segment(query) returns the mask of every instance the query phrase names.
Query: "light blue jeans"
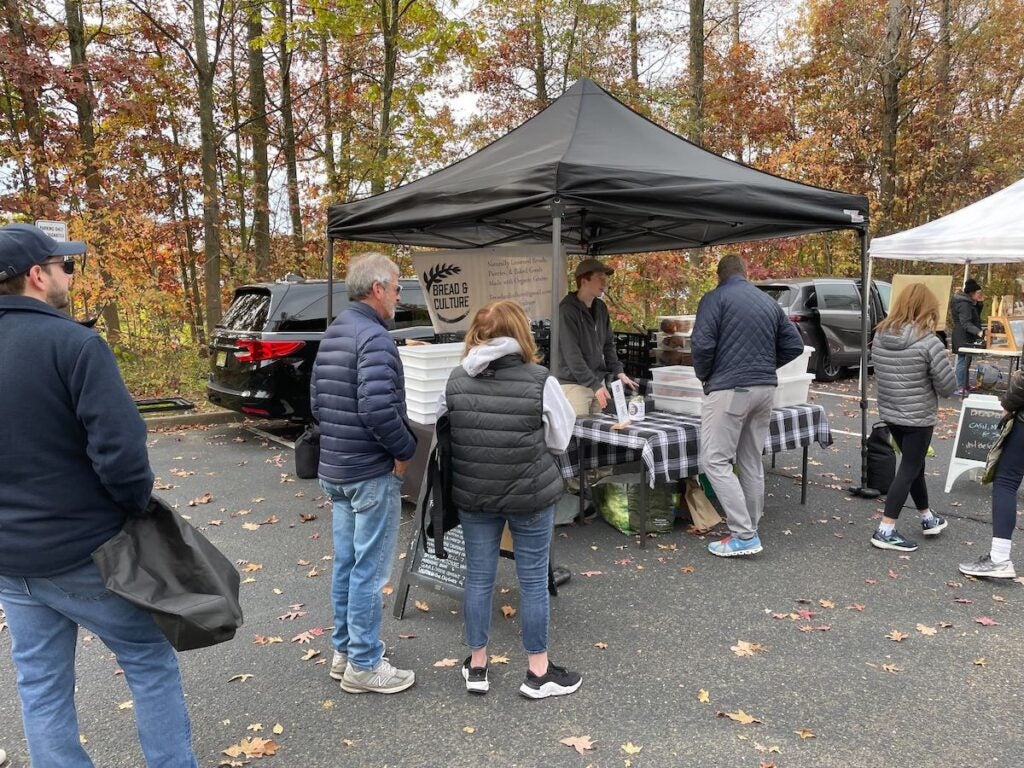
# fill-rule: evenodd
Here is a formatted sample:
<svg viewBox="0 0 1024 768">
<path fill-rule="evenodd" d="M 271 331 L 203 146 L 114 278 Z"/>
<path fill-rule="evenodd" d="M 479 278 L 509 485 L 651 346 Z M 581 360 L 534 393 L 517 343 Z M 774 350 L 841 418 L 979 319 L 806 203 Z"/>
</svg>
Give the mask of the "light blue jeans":
<svg viewBox="0 0 1024 768">
<path fill-rule="evenodd" d="M 515 566 L 520 586 L 520 615 L 522 624 L 523 646 L 528 655 L 547 651 L 549 621 L 548 565 L 553 526 L 554 506 L 528 514 L 509 514 L 460 511 L 460 520 L 463 531 L 466 562 L 466 574 L 464 596 L 464 614 L 466 643 L 473 651 L 485 647 L 488 642 L 501 535 L 507 521 L 513 541 Z"/>
<path fill-rule="evenodd" d="M 970 387 L 969 378 L 970 374 L 971 356 L 966 354 L 958 354 L 955 369 L 955 375 L 958 388 L 963 389 Z"/>
<path fill-rule="evenodd" d="M 9 626 L 26 737 L 33 768 L 92 768 L 93 764 L 80 742 L 75 702 L 75 652 L 79 625 L 99 637 L 115 655 L 132 693 L 138 734 L 148 768 L 198 768 L 192 745 L 192 734 L 175 652 L 150 615 L 106 590 L 97 567 L 91 562 L 59 576 L 25 578 L 0 576 L 0 598 Z"/>
<path fill-rule="evenodd" d="M 334 556 L 332 590 L 335 624 L 331 642 L 335 649 L 346 654 L 353 667 L 365 670 L 376 668 L 383 654 L 384 646 L 379 637 L 382 621 L 382 590 L 389 579 L 397 542 L 401 511 L 401 478 L 391 472 L 368 480 L 337 485 L 321 479 L 320 485 L 333 501 L 333 522 Z"/>
</svg>

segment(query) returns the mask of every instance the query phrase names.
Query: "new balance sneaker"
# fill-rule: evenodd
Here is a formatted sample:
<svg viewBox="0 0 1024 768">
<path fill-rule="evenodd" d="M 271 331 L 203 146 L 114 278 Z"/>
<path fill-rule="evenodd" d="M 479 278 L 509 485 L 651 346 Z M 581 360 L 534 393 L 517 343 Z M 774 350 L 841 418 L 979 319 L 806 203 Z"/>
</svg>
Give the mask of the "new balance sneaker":
<svg viewBox="0 0 1024 768">
<path fill-rule="evenodd" d="M 471 667 L 470 664 L 471 657 L 467 657 L 462 667 L 462 674 L 466 683 L 467 693 L 482 695 L 487 693 L 489 689 L 488 674 L 487 666 L 481 667 Z"/>
<path fill-rule="evenodd" d="M 571 694 L 578 690 L 582 681 L 581 677 L 577 672 L 572 672 L 549 661 L 547 672 L 542 676 L 537 676 L 528 670 L 526 679 L 519 689 L 521 695 L 533 699 L 540 699 Z"/>
<path fill-rule="evenodd" d="M 339 651 L 335 650 L 333 654 L 332 661 L 329 674 L 331 678 L 339 681 L 342 680 L 348 661 L 347 654 Z M 385 643 L 381 658 L 387 659 L 387 649 Z"/>
<path fill-rule="evenodd" d="M 989 553 L 972 562 L 960 563 L 959 570 L 963 574 L 980 577 L 1016 579 L 1015 569 L 1012 561 L 996 562 L 992 560 Z"/>
<path fill-rule="evenodd" d="M 393 667 L 388 660 L 383 658 L 373 670 L 360 670 L 348 664 L 343 675 L 340 685 L 343 690 L 350 693 L 374 692 L 384 694 L 393 694 L 406 690 L 415 683 L 415 673 L 411 670 L 403 670 Z"/>
<path fill-rule="evenodd" d="M 934 516 L 921 520 L 922 531 L 922 535 L 927 536 L 935 536 L 942 532 L 947 526 L 947 520 L 941 516 L 932 514 Z"/>
<path fill-rule="evenodd" d="M 745 540 L 734 536 L 728 536 L 719 541 L 710 543 L 707 548 L 711 554 L 721 557 L 730 557 L 756 554 L 761 552 L 763 548 L 759 536 L 755 535 L 753 538 Z"/>
<path fill-rule="evenodd" d="M 878 548 L 909 552 L 917 551 L 918 546 L 915 542 L 904 537 L 895 528 L 890 534 L 883 534 L 880 529 L 876 529 L 871 539 L 871 544 Z"/>
</svg>

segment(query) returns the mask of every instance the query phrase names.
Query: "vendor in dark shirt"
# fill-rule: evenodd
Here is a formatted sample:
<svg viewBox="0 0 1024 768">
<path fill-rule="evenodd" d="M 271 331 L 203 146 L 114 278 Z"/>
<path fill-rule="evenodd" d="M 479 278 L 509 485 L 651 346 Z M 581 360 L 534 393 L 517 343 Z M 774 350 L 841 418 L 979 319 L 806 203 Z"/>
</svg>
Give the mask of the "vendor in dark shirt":
<svg viewBox="0 0 1024 768">
<path fill-rule="evenodd" d="M 636 389 L 638 384 L 626 375 L 616 353 L 608 310 L 601 297 L 614 270 L 596 259 L 589 258 L 582 261 L 575 270 L 576 291 L 568 293 L 559 306 L 560 333 L 554 373 L 578 417 L 598 413 L 608 405 L 609 399 L 608 383 L 616 377 L 626 386 Z"/>
</svg>

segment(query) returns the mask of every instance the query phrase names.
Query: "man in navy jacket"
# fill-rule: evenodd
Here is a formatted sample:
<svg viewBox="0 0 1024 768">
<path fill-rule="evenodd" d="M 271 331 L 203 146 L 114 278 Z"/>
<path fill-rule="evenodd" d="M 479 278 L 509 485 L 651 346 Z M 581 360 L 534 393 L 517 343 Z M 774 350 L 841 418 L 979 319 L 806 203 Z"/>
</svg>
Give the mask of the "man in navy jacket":
<svg viewBox="0 0 1024 768">
<path fill-rule="evenodd" d="M 0 465 L 5 473 L 0 492 L 0 596 L 9 624 L 26 736 L 33 768 L 82 768 L 93 765 L 80 742 L 74 699 L 76 637 L 81 624 L 113 650 L 132 691 L 139 736 L 148 767 L 197 768 L 175 653 L 151 616 L 108 591 L 90 553 L 119 532 L 128 516 L 144 514 L 154 485 L 146 448 L 146 428 L 120 376 L 114 356 L 101 337 L 65 314 L 77 256 L 85 252 L 84 242 L 56 242 L 34 226 L 15 224 L 0 228 Z"/>
<path fill-rule="evenodd" d="M 415 673 L 391 666 L 379 637 L 382 617 L 381 591 L 388 580 L 396 548 L 401 508 L 400 490 L 404 473 L 415 452 L 416 438 L 407 423 L 402 362 L 385 323 L 393 318 L 401 289 L 397 268 L 384 254 L 368 253 L 352 261 L 346 279 L 348 295 L 354 302 L 332 322 L 318 351 L 311 382 L 311 409 L 320 431 L 319 483 L 333 500 L 334 559 L 332 589 L 335 617 L 332 642 L 335 649 L 330 674 L 346 692 L 397 693 L 415 684 Z"/>
<path fill-rule="evenodd" d="M 764 478 L 762 454 L 769 427 L 770 414 L 778 381 L 776 369 L 797 358 L 805 349 L 800 335 L 776 301 L 746 281 L 746 264 L 739 255 L 726 255 L 717 266 L 719 286 L 703 297 L 698 307 L 691 343 L 695 373 L 705 388 L 701 425 L 700 466 L 710 481 L 725 512 L 731 536 L 709 545 L 710 553 L 724 557 L 755 554 L 762 549 L 757 527 L 764 506 Z M 735 458 L 739 477 L 733 471 L 732 462 Z"/>
</svg>

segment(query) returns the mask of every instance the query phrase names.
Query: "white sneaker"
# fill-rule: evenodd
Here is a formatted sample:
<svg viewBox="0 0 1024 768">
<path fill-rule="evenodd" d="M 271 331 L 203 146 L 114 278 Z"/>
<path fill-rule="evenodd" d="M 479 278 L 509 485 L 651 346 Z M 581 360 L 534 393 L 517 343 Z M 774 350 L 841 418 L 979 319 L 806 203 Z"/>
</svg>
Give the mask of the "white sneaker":
<svg viewBox="0 0 1024 768">
<path fill-rule="evenodd" d="M 415 683 L 415 673 L 411 670 L 403 670 L 393 667 L 388 660 L 382 659 L 373 670 L 359 670 L 348 664 L 346 668 L 340 685 L 343 690 L 350 693 L 374 692 L 384 694 L 392 694 L 406 690 Z"/>
<path fill-rule="evenodd" d="M 335 650 L 333 654 L 329 675 L 333 679 L 340 681 L 343 677 L 348 661 L 347 654 L 339 651 Z M 381 658 L 387 659 L 387 648 L 385 643 Z"/>
</svg>

